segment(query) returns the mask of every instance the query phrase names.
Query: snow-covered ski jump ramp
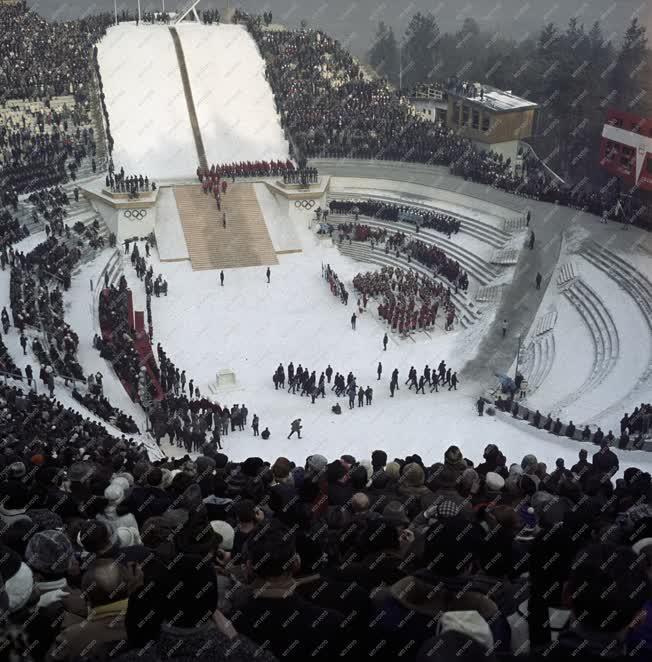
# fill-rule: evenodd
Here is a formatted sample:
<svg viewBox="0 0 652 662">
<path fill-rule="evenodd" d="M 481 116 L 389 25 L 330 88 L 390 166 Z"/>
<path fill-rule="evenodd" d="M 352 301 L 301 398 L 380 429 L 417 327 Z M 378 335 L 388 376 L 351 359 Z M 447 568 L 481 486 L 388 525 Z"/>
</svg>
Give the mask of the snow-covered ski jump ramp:
<svg viewBox="0 0 652 662">
<path fill-rule="evenodd" d="M 114 146 L 113 159 L 117 168 L 124 167 L 126 173 L 141 173 L 155 179 L 186 179 L 194 177 L 197 166 L 197 155 L 178 62 L 170 30 L 166 26 L 125 24 L 110 28 L 98 47 L 98 56 Z M 182 24 L 177 27 L 184 55 L 200 130 L 208 162 L 226 163 L 231 161 L 285 159 L 288 155 L 288 146 L 275 109 L 273 95 L 264 75 L 264 63 L 252 39 L 243 27 L 230 25 L 213 26 Z"/>
</svg>

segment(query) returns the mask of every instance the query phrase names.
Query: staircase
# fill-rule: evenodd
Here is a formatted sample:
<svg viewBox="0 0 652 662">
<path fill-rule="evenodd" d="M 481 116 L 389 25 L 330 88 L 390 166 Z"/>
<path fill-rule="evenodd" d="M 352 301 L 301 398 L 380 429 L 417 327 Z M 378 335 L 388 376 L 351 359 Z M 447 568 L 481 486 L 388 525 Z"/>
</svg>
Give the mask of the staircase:
<svg viewBox="0 0 652 662">
<path fill-rule="evenodd" d="M 177 31 L 175 27 L 169 27 L 174 44 L 179 68 L 181 75 L 188 111 L 190 121 L 197 153 L 199 165 L 204 169 L 208 168 L 206 155 L 200 131 L 187 69 L 182 45 Z"/>
<path fill-rule="evenodd" d="M 193 270 L 220 269 L 279 264 L 252 183 L 236 183 L 231 185 L 222 200 L 222 211 L 218 211 L 214 197 L 203 193 L 200 185 L 181 186 L 173 189 Z M 223 227 L 222 212 L 226 212 L 227 228 Z"/>
</svg>

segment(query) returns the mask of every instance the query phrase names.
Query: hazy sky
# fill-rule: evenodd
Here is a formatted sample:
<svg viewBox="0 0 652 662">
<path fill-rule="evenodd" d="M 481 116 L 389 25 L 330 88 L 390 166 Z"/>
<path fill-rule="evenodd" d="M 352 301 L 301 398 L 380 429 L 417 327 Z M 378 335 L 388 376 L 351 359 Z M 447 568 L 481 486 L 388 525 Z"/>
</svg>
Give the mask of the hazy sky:
<svg viewBox="0 0 652 662">
<path fill-rule="evenodd" d="M 551 21 L 564 26 L 572 15 L 576 15 L 588 27 L 596 20 L 600 21 L 606 36 L 619 39 L 624 29 L 635 14 L 647 25 L 652 40 L 652 0 L 462 0 L 455 2 L 448 0 L 393 0 L 265 0 L 245 0 L 234 4 L 250 11 L 260 12 L 271 9 L 276 20 L 295 27 L 303 19 L 338 37 L 357 55 L 368 49 L 378 22 L 383 20 L 402 33 L 410 18 L 417 11 L 434 13 L 442 31 L 454 31 L 466 17 L 473 17 L 483 28 L 500 31 L 507 36 L 522 38 L 539 30 L 544 23 Z M 34 2 L 27 3 L 43 14 L 63 19 L 86 12 L 113 11 L 113 0 L 71 0 L 64 2 L 57 0 L 42 0 Z M 143 10 L 150 8 L 160 9 L 163 1 L 168 10 L 186 3 L 177 0 L 141 0 Z M 199 8 L 226 7 L 226 0 L 201 0 Z M 137 0 L 118 0 L 118 7 L 137 8 Z"/>
</svg>

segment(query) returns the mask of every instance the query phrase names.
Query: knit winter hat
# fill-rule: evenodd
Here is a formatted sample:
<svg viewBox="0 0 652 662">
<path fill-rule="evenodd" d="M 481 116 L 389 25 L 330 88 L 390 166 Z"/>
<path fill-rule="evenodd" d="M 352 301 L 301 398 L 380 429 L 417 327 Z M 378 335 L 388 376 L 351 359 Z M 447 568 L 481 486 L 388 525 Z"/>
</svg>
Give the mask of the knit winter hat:
<svg viewBox="0 0 652 662">
<path fill-rule="evenodd" d="M 4 546 L 0 546 L 0 578 L 4 585 L 4 591 L 8 600 L 8 607 L 10 612 L 14 612 L 19 610 L 28 603 L 34 587 L 33 575 L 31 570 L 20 558 L 14 551 L 9 548 Z"/>
<path fill-rule="evenodd" d="M 325 469 L 328 464 L 327 459 L 323 455 L 317 454 L 313 454 L 307 458 L 306 465 L 311 469 L 316 472 L 321 472 Z"/>
<path fill-rule="evenodd" d="M 464 471 L 467 467 L 464 461 L 463 456 L 461 450 L 457 446 L 453 445 L 448 448 L 445 453 L 444 458 L 444 463 L 449 466 L 459 471 Z"/>
<path fill-rule="evenodd" d="M 524 456 L 521 463 L 521 467 L 526 474 L 528 471 L 532 472 L 537 468 L 538 462 L 537 457 L 531 454 L 529 454 Z"/>
<path fill-rule="evenodd" d="M 117 505 L 123 501 L 125 496 L 124 491 L 120 485 L 112 483 L 105 489 L 104 493 L 104 497 L 108 500 L 109 504 L 114 506 Z"/>
<path fill-rule="evenodd" d="M 219 548 L 225 551 L 232 551 L 234 542 L 234 538 L 235 532 L 232 526 L 227 522 L 219 520 L 210 521 L 210 524 L 214 532 L 222 538 L 222 542 L 220 543 Z"/>
<path fill-rule="evenodd" d="M 487 472 L 485 481 L 486 487 L 489 492 L 500 492 L 504 488 L 505 484 L 505 480 L 498 474 L 494 472 Z"/>
<path fill-rule="evenodd" d="M 390 479 L 394 480 L 398 480 L 400 476 L 400 465 L 396 462 L 389 462 L 385 467 L 385 472 Z"/>
<path fill-rule="evenodd" d="M 403 476 L 404 485 L 411 487 L 418 487 L 423 486 L 425 477 L 423 469 L 421 466 L 415 463 L 409 463 L 404 467 Z"/>
<path fill-rule="evenodd" d="M 73 548 L 71 542 L 63 532 L 55 530 L 46 530 L 35 534 L 30 540 L 26 548 L 25 557 L 27 564 L 34 570 L 47 574 L 62 574 L 67 571 L 73 556 Z"/>
</svg>

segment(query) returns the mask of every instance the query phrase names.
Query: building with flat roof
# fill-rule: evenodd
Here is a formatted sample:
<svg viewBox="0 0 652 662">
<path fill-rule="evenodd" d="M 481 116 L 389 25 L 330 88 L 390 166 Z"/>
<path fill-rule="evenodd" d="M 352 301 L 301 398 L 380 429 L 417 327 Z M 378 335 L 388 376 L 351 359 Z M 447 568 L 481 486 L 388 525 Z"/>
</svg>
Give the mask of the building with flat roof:
<svg viewBox="0 0 652 662">
<path fill-rule="evenodd" d="M 417 87 L 407 98 L 419 115 L 425 119 L 445 126 L 447 122 L 447 90 L 444 86 L 433 84 L 424 84 Z"/>
<path fill-rule="evenodd" d="M 535 114 L 539 105 L 506 91 L 478 83 L 454 82 L 447 86 L 447 125 L 463 136 L 471 140 L 478 149 L 492 150 L 515 162 L 520 141 L 533 135 L 535 124 Z"/>
</svg>

